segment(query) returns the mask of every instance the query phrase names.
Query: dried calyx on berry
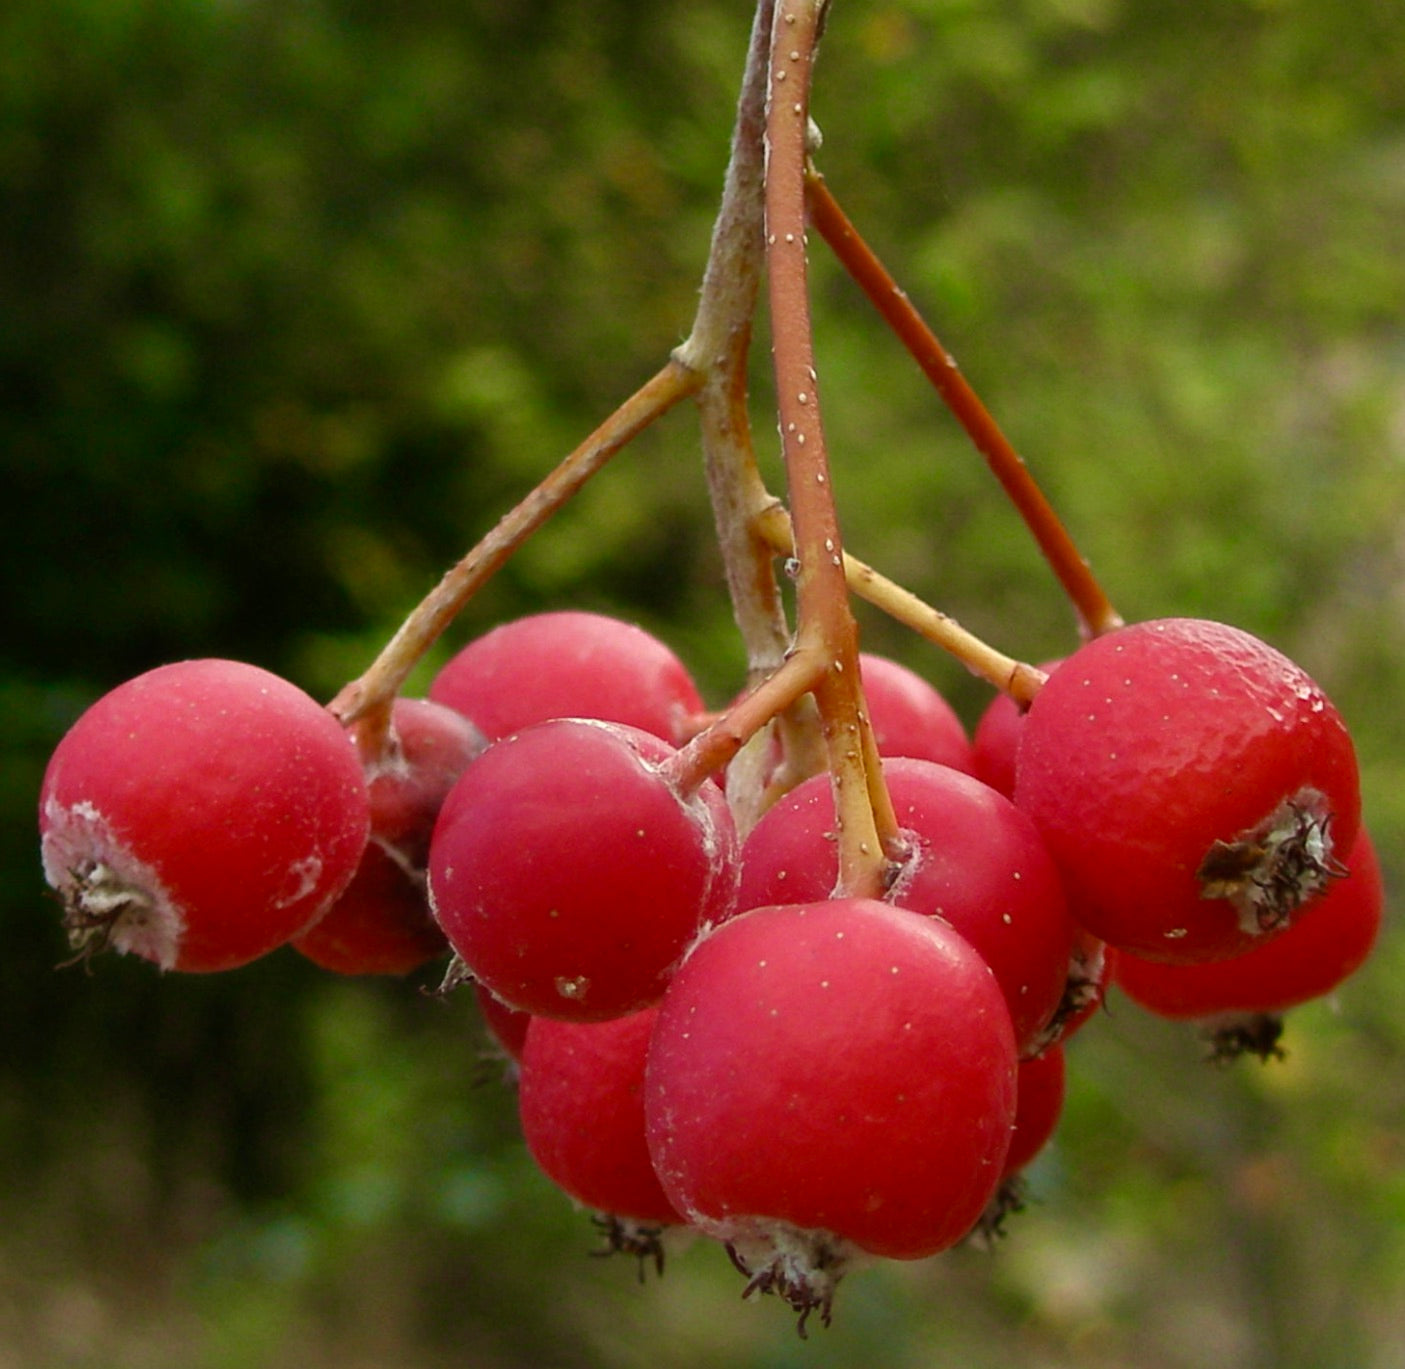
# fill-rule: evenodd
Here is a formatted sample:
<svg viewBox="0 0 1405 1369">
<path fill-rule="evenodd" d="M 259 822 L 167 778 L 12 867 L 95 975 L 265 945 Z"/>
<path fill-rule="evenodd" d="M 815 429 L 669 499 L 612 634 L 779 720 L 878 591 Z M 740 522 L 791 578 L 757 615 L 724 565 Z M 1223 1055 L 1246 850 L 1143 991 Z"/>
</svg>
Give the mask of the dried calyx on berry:
<svg viewBox="0 0 1405 1369">
<path fill-rule="evenodd" d="M 802 1339 L 806 1338 L 808 1320 L 817 1313 L 822 1326 L 831 1325 L 833 1301 L 839 1281 L 859 1252 L 856 1247 L 828 1232 L 805 1230 L 779 1221 L 752 1235 L 739 1235 L 724 1243 L 733 1265 L 749 1280 L 742 1291 L 745 1299 L 764 1293 L 778 1296 L 797 1313 L 796 1331 Z"/>
<path fill-rule="evenodd" d="M 1281 1043 L 1284 1027 L 1283 1017 L 1276 1013 L 1258 1012 L 1225 1013 L 1203 1024 L 1203 1033 L 1208 1044 L 1207 1060 L 1215 1064 L 1229 1064 L 1246 1055 L 1252 1055 L 1264 1062 L 1284 1059 L 1286 1053 Z"/>
<path fill-rule="evenodd" d="M 1280 928 L 1299 909 L 1326 891 L 1333 879 L 1346 875 L 1346 867 L 1335 857 L 1329 829 L 1333 816 L 1325 794 L 1308 786 L 1278 805 L 1264 822 L 1231 842 L 1216 839 L 1197 870 L 1203 899 L 1227 899 L 1239 912 L 1241 929 L 1251 935 Z"/>
</svg>

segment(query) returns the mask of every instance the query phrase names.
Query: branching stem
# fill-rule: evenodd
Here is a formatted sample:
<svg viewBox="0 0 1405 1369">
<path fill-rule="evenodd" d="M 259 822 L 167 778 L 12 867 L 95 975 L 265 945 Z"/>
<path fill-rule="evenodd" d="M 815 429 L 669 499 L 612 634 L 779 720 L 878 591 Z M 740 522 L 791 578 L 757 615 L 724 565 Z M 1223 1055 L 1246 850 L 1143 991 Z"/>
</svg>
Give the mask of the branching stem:
<svg viewBox="0 0 1405 1369">
<path fill-rule="evenodd" d="M 381 757 L 388 742 L 392 702 L 415 666 L 481 586 L 596 473 L 636 435 L 680 401 L 698 391 L 704 377 L 673 358 L 626 401 L 493 527 L 413 610 L 365 673 L 345 686 L 328 706 L 345 726 L 356 724 L 357 743 L 364 760 L 373 761 Z"/>
<path fill-rule="evenodd" d="M 847 552 L 842 555 L 846 580 L 852 592 L 955 657 L 973 673 L 1010 697 L 1026 708 L 1047 678 L 1042 670 L 996 650 L 951 618 Z M 794 544 L 789 520 L 784 510 L 775 504 L 757 517 L 756 529 L 778 555 L 792 555 Z"/>
</svg>

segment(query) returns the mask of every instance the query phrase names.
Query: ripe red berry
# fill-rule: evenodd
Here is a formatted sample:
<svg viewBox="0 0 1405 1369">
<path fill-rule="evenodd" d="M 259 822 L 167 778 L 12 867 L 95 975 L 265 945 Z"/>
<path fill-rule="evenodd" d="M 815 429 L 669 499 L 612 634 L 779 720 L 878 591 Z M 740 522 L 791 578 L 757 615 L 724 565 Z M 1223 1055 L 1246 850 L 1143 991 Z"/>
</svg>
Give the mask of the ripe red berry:
<svg viewBox="0 0 1405 1369">
<path fill-rule="evenodd" d="M 1026 713 L 1012 697 L 1002 693 L 993 699 L 978 719 L 972 739 L 972 773 L 1008 798 L 1014 796 L 1017 751 Z M 1039 669 L 1050 675 L 1061 663 L 1061 659 L 1040 663 Z"/>
<path fill-rule="evenodd" d="M 1015 1103 L 1015 1050 L 1009 1016 L 990 970 L 965 940 L 942 922 L 871 900 L 843 899 L 751 910 L 721 925 L 697 944 L 679 969 L 658 1010 L 646 1076 L 646 1124 L 655 1167 L 670 1201 L 690 1221 L 728 1244 L 758 1290 L 778 1292 L 802 1312 L 827 1312 L 835 1281 L 856 1250 L 903 1260 L 925 1257 L 951 1245 L 969 1230 L 994 1192 L 1007 1152 Z"/>
<path fill-rule="evenodd" d="M 684 739 L 689 718 L 703 711 L 703 702 L 685 667 L 667 645 L 637 626 L 599 614 L 570 610 L 538 614 L 503 624 L 465 646 L 440 671 L 430 686 L 429 697 L 470 717 L 490 739 L 497 739 L 538 722 L 561 717 L 585 717 L 625 723 L 677 744 Z"/>
<path fill-rule="evenodd" d="M 988 1247 L 1005 1233 L 1004 1223 L 1011 1213 L 1022 1211 L 1025 1206 L 1025 1183 L 1023 1171 L 1051 1140 L 1063 1108 L 1066 1084 L 1066 1063 L 1063 1048 L 1054 1044 L 1038 1055 L 1020 1060 L 1017 1072 L 1017 1102 L 1010 1143 L 998 1189 L 966 1239 Z"/>
<path fill-rule="evenodd" d="M 973 766 L 971 742 L 959 717 L 944 697 L 926 679 L 897 662 L 864 652 L 859 659 L 869 718 L 881 756 L 919 758 L 971 773 Z"/>
<path fill-rule="evenodd" d="M 448 942 L 429 910 L 423 876 L 417 877 L 374 839 L 368 842 L 351 883 L 312 926 L 289 941 L 294 950 L 321 968 L 345 975 L 406 975 L 448 951 Z"/>
<path fill-rule="evenodd" d="M 1046 1146 L 1055 1132 L 1063 1107 L 1066 1089 L 1066 1059 L 1062 1046 L 1053 1045 L 1039 1056 L 1020 1060 L 1017 1073 L 1017 1102 L 1010 1147 L 1005 1160 L 1003 1178 L 1009 1179 L 1024 1169 Z"/>
<path fill-rule="evenodd" d="M 473 989 L 484 1024 L 492 1040 L 511 1061 L 520 1062 L 525 1043 L 528 1028 L 533 1018 L 530 1014 L 509 1007 L 496 998 L 480 984 L 474 983 Z"/>
<path fill-rule="evenodd" d="M 1184 618 L 1135 624 L 1094 640 L 1072 655 L 1041 689 L 1026 717 L 1019 752 L 1015 800 L 1035 820 L 1063 873 L 1077 918 L 1108 944 L 1148 958 L 1188 963 L 1228 956 L 1287 926 L 1300 908 L 1324 891 L 1359 825 L 1359 783 L 1353 747 L 1340 716 L 1319 687 L 1294 663 L 1248 633 L 1219 624 Z"/>
<path fill-rule="evenodd" d="M 647 733 L 615 724 L 558 718 L 494 743 L 470 766 L 444 803 L 432 840 L 429 871 L 432 906 L 443 929 L 470 974 L 508 1005 L 537 1015 L 596 1021 L 637 1010 L 657 1000 L 673 967 L 703 926 L 731 914 L 734 906 L 737 840 L 725 797 L 711 780 L 690 798 L 678 794 L 659 766 L 674 748 Z"/>
<path fill-rule="evenodd" d="M 392 847 L 409 865 L 423 869 L 435 821 L 445 797 L 471 761 L 485 749 L 488 740 L 474 724 L 455 709 L 429 700 L 401 697 L 394 702 L 388 752 L 376 761 L 367 774 L 374 837 Z"/>
<path fill-rule="evenodd" d="M 160 667 L 123 684 L 96 702 L 64 737 L 50 760 L 40 795 L 39 813 L 45 876 L 62 898 L 69 941 L 82 953 L 109 946 L 152 960 L 166 970 L 217 971 L 244 964 L 282 944 L 320 916 L 351 878 L 365 846 L 369 822 L 367 793 L 356 751 L 335 719 L 296 686 L 250 664 L 219 660 L 195 660 Z"/>
<path fill-rule="evenodd" d="M 1136 1002 L 1161 1016 L 1182 1019 L 1206 1018 L 1223 1012 L 1278 1013 L 1331 992 L 1366 961 L 1379 933 L 1384 903 L 1384 888 L 1376 852 L 1367 832 L 1362 829 L 1347 863 L 1348 876 L 1334 881 L 1324 896 L 1306 907 L 1285 932 L 1232 958 L 1205 964 L 1171 965 L 1122 955 L 1115 964 L 1115 982 Z"/>
<path fill-rule="evenodd" d="M 637 1222 L 670 1225 L 683 1221 L 661 1188 L 646 1146 L 643 1093 L 646 1055 L 656 1007 L 605 1022 L 581 1023 L 532 1018 L 519 1064 L 519 1113 L 526 1146 L 545 1173 L 579 1203 L 600 1213 Z"/>
<path fill-rule="evenodd" d="M 884 901 L 948 921 L 986 959 L 1005 995 L 1021 1052 L 1033 1049 L 1063 997 L 1077 929 L 1068 914 L 1059 875 L 1033 823 L 1008 800 L 969 775 L 930 762 L 900 757 L 885 761 L 882 769 L 899 822 L 912 852 L 892 881 Z M 833 796 L 827 774 L 803 783 L 768 810 L 744 842 L 739 907 L 819 899 L 832 892 L 838 875 Z"/>
<path fill-rule="evenodd" d="M 487 744 L 475 726 L 455 710 L 426 700 L 402 698 L 395 701 L 388 749 L 367 774 L 371 816 L 370 838 L 356 874 L 347 889 L 312 927 L 292 940 L 293 948 L 321 967 L 343 974 L 407 974 L 447 950 L 447 942 L 428 906 L 425 869 L 432 830 L 444 797 L 467 765 Z"/>
</svg>

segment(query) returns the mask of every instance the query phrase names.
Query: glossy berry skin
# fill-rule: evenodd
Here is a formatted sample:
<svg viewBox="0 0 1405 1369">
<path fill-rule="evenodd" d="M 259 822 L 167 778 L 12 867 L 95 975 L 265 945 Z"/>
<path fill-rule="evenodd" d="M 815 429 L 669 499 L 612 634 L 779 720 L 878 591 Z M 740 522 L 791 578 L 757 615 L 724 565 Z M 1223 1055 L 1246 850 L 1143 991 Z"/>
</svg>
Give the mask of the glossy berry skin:
<svg viewBox="0 0 1405 1369">
<path fill-rule="evenodd" d="M 433 827 L 445 797 L 472 760 L 486 748 L 487 738 L 471 721 L 452 708 L 429 700 L 402 697 L 394 701 L 388 751 L 368 767 L 367 776 L 373 835 L 411 865 L 422 868 L 426 860 Z"/>
<path fill-rule="evenodd" d="M 473 989 L 484 1024 L 491 1039 L 510 1061 L 520 1062 L 525 1045 L 528 1028 L 533 1019 L 530 1014 L 509 1007 L 497 999 L 480 984 L 474 983 Z"/>
<path fill-rule="evenodd" d="M 1034 819 L 1065 877 L 1071 906 L 1087 929 L 1113 946 L 1150 959 L 1187 963 L 1231 956 L 1287 926 L 1302 905 L 1324 889 L 1360 825 L 1359 779 L 1351 741 L 1339 714 L 1318 686 L 1298 666 L 1247 632 L 1191 618 L 1138 623 L 1093 640 L 1071 656 L 1040 690 L 1024 722 L 1014 800 Z"/>
<path fill-rule="evenodd" d="M 1010 1146 L 1006 1156 L 1002 1178 L 1008 1179 L 1022 1171 L 1046 1146 L 1055 1132 L 1063 1107 L 1066 1091 L 1066 1057 L 1062 1047 L 1056 1044 L 1037 1057 L 1020 1060 L 1017 1073 L 1017 1101 Z"/>
<path fill-rule="evenodd" d="M 884 762 L 883 772 L 900 826 L 912 849 L 883 900 L 949 922 L 990 965 L 1007 1001 L 1021 1053 L 1033 1048 L 1062 999 L 1077 930 L 1067 911 L 1060 877 L 1033 823 L 1008 800 L 971 776 L 922 760 L 894 758 Z M 767 811 L 743 843 L 740 907 L 826 898 L 838 878 L 833 798 L 827 774 L 804 782 Z"/>
<path fill-rule="evenodd" d="M 842 899 L 752 910 L 722 925 L 695 945 L 662 1001 L 650 1048 L 645 1103 L 649 1146 L 664 1189 L 676 1208 L 702 1229 L 731 1244 L 751 1272 L 764 1274 L 769 1259 L 783 1292 L 810 1275 L 820 1277 L 855 1249 L 898 1259 L 922 1258 L 950 1246 L 971 1227 L 995 1189 L 1004 1163 L 1015 1107 L 1015 1051 L 1008 1013 L 991 973 L 971 947 L 946 924 L 874 900 Z M 826 1301 L 812 1283 L 806 1307 Z"/>
<path fill-rule="evenodd" d="M 1207 1018 L 1222 1013 L 1278 1013 L 1330 993 L 1366 961 L 1379 934 L 1384 904 L 1384 887 L 1374 844 L 1363 828 L 1346 863 L 1350 875 L 1334 881 L 1326 894 L 1306 908 L 1285 932 L 1230 959 L 1200 965 L 1170 965 L 1123 955 L 1115 963 L 1114 982 L 1135 1002 L 1160 1016 L 1177 1019 Z"/>
<path fill-rule="evenodd" d="M 448 950 L 448 942 L 429 911 L 425 871 L 431 834 L 444 798 L 468 764 L 487 744 L 475 725 L 452 709 L 427 700 L 400 698 L 393 705 L 391 730 L 385 754 L 367 768 L 371 820 L 370 838 L 352 883 L 313 926 L 292 941 L 293 948 L 323 968 L 339 973 L 405 975 Z"/>
<path fill-rule="evenodd" d="M 897 662 L 864 652 L 859 658 L 868 714 L 880 756 L 911 757 L 943 764 L 970 774 L 973 770 L 972 744 L 959 717 L 943 696 L 920 675 Z"/>
<path fill-rule="evenodd" d="M 538 1015 L 593 1022 L 635 1011 L 657 1000 L 674 966 L 701 928 L 733 912 L 737 856 L 736 832 L 721 790 L 710 780 L 691 798 L 678 794 L 659 767 L 674 749 L 646 732 L 598 721 L 558 718 L 494 743 L 470 766 L 444 803 L 431 844 L 429 876 L 433 912 L 468 971 L 506 1005 Z"/>
<path fill-rule="evenodd" d="M 370 811 L 361 766 L 348 736 L 330 714 L 296 686 L 253 665 L 221 660 L 193 660 L 160 667 L 123 684 L 96 702 L 63 738 L 49 762 L 38 804 L 45 876 L 62 897 L 70 940 L 80 952 L 108 946 L 152 960 L 166 970 L 219 971 L 245 964 L 282 944 L 318 918 L 351 880 L 366 843 Z"/>
<path fill-rule="evenodd" d="M 352 881 L 321 918 L 289 942 L 293 949 L 324 970 L 345 975 L 379 974 L 403 977 L 449 951 L 447 939 L 430 913 L 423 876 L 416 876 L 374 839 L 368 842 Z"/>
<path fill-rule="evenodd" d="M 978 720 L 972 738 L 972 756 L 971 773 L 1007 797 L 1014 797 L 1017 752 L 1026 712 L 1007 694 L 998 694 L 985 709 Z M 1041 663 L 1038 668 L 1047 674 L 1052 674 L 1062 662 L 1061 658 Z"/>
<path fill-rule="evenodd" d="M 561 717 L 584 717 L 624 723 L 678 744 L 687 736 L 689 719 L 702 712 L 704 704 L 688 672 L 669 647 L 639 627 L 601 614 L 566 610 L 538 614 L 505 623 L 465 646 L 441 669 L 429 688 L 429 697 L 466 715 L 491 739 L 498 739 L 538 722 Z"/>
<path fill-rule="evenodd" d="M 580 1023 L 532 1018 L 520 1059 L 518 1102 L 524 1141 L 540 1168 L 576 1201 L 601 1213 L 647 1223 L 674 1225 L 682 1220 L 665 1195 L 652 1165 L 645 1139 L 643 1088 L 647 1049 L 657 1009 L 653 1008 L 604 1022 Z"/>
</svg>

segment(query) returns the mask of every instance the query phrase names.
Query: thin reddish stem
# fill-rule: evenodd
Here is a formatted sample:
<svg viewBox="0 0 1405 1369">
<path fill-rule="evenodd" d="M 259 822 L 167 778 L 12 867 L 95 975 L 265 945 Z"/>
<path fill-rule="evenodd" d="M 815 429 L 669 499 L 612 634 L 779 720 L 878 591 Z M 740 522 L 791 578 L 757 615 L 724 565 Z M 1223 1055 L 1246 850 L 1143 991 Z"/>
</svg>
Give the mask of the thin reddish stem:
<svg viewBox="0 0 1405 1369">
<path fill-rule="evenodd" d="M 825 671 L 824 663 L 812 655 L 797 655 L 789 658 L 774 672 L 730 707 L 663 764 L 662 768 L 680 793 L 690 794 L 730 763 L 743 746 L 772 720 L 817 686 Z"/>
<path fill-rule="evenodd" d="M 806 176 L 811 221 L 853 278 L 916 361 L 974 443 L 1025 522 L 1045 558 L 1073 604 L 1084 635 L 1099 635 L 1124 625 L 1073 540 L 1025 464 L 959 370 L 957 364 L 838 205 L 822 176 L 811 167 Z"/>
<path fill-rule="evenodd" d="M 1038 668 L 1002 653 L 961 626 L 958 622 L 846 551 L 843 555 L 845 575 L 851 591 L 952 655 L 976 675 L 1016 701 L 1026 708 L 1047 678 Z M 784 510 L 777 506 L 761 512 L 755 523 L 756 530 L 779 555 L 791 555 L 794 545 L 790 522 Z"/>
<path fill-rule="evenodd" d="M 345 725 L 357 724 L 357 743 L 364 759 L 378 760 L 388 742 L 392 702 L 415 666 L 482 585 L 599 470 L 625 445 L 668 410 L 700 388 L 704 378 L 674 358 L 620 406 L 523 499 L 453 568 L 411 613 L 366 672 L 346 685 L 327 707 Z"/>
</svg>

